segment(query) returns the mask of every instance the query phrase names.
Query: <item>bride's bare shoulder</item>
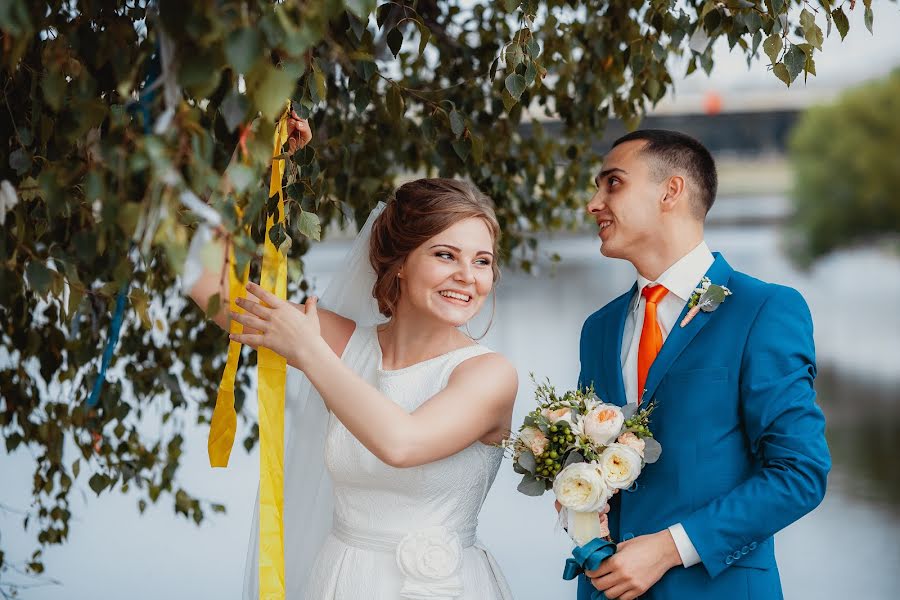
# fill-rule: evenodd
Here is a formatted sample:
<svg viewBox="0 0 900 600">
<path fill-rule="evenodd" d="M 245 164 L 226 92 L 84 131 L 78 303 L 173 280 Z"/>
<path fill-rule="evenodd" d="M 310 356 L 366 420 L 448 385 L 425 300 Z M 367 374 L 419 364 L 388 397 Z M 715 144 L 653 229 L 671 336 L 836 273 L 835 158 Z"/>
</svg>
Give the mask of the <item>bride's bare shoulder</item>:
<svg viewBox="0 0 900 600">
<path fill-rule="evenodd" d="M 356 322 L 331 311 L 324 309 L 319 309 L 318 312 L 320 322 L 321 332 L 323 338 L 336 355 L 341 356 L 357 326 Z"/>
</svg>

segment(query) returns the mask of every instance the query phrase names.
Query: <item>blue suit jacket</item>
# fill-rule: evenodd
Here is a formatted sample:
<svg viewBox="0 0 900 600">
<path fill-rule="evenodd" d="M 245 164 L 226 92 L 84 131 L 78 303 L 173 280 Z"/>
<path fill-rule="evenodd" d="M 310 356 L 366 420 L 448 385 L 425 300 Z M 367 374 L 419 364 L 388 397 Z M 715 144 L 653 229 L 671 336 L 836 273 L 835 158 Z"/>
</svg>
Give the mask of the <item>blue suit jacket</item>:
<svg viewBox="0 0 900 600">
<path fill-rule="evenodd" d="M 645 468 L 633 491 L 616 494 L 610 515 L 611 532 L 616 541 L 658 532 L 680 521 L 703 561 L 691 568 L 674 567 L 642 597 L 655 600 L 748 598 L 765 600 L 783 598 L 774 553 L 774 534 L 816 507 L 824 496 L 830 457 L 824 436 L 825 418 L 816 403 L 813 383 L 816 372 L 811 314 L 802 296 L 794 289 L 766 283 L 733 270 L 718 252 L 707 274 L 712 283 L 727 286 L 733 293 L 712 313 L 701 312 L 683 329 L 676 323 L 647 375 L 645 398 L 658 402 L 650 426 L 663 449 L 660 461 Z M 624 323 L 636 286 L 588 318 L 583 327 L 580 350 L 581 366 L 579 385 L 593 385 L 602 400 L 623 406 L 625 397 L 620 358 Z M 579 581 L 579 599 L 589 599 L 590 584 L 583 575 Z"/>
</svg>

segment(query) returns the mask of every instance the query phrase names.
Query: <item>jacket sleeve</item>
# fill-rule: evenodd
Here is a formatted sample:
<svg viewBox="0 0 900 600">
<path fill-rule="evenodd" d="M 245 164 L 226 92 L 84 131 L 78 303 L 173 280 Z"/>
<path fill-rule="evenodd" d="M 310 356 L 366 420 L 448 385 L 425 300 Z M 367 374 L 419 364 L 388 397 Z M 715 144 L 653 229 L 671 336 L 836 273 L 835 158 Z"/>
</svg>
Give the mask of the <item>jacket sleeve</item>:
<svg viewBox="0 0 900 600">
<path fill-rule="evenodd" d="M 740 413 L 744 431 L 759 465 L 754 474 L 729 492 L 692 513 L 682 524 L 711 577 L 715 577 L 733 563 L 733 554 L 748 546 L 752 548 L 814 509 L 823 499 L 831 460 L 825 437 L 825 419 L 815 401 L 814 380 L 816 372 L 812 320 L 806 302 L 795 289 L 771 285 L 772 294 L 763 303 L 750 330 L 742 358 L 740 377 Z"/>
</svg>

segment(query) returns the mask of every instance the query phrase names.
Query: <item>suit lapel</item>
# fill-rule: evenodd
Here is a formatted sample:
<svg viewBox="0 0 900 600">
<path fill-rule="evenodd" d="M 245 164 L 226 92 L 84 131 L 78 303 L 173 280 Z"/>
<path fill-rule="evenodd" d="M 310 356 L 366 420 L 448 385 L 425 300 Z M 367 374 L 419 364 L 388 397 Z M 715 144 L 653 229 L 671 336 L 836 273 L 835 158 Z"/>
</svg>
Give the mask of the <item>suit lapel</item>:
<svg viewBox="0 0 900 600">
<path fill-rule="evenodd" d="M 647 378 L 644 397 L 648 399 L 652 398 L 659 384 L 674 362 L 687 346 L 709 321 L 715 313 L 701 311 L 693 318 L 687 326 L 682 328 L 680 324 L 688 311 L 686 304 L 662 348 L 650 368 Z M 708 270 L 706 274 L 713 284 L 722 285 L 727 285 L 733 270 L 720 253 L 714 253 L 715 261 Z"/>
<path fill-rule="evenodd" d="M 622 370 L 621 356 L 624 328 L 633 297 L 637 290 L 637 283 L 635 283 L 629 292 L 619 298 L 620 302 L 609 321 L 609 329 L 607 335 L 617 342 L 613 345 L 606 345 L 606 348 L 615 348 L 612 354 L 605 352 L 604 357 L 603 372 L 612 374 L 612 383 L 608 390 L 609 398 L 602 398 L 603 401 L 621 406 L 626 403 L 626 397 Z"/>
</svg>

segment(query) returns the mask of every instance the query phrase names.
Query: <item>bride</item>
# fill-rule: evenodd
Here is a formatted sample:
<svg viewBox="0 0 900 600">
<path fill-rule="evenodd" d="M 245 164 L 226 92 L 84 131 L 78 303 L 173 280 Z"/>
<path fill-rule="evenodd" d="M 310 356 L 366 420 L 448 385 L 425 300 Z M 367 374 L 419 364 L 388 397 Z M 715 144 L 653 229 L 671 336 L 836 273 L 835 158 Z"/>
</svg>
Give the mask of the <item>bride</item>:
<svg viewBox="0 0 900 600">
<path fill-rule="evenodd" d="M 508 434 L 518 381 L 516 371 L 505 358 L 477 343 L 459 329 L 475 316 L 488 298 L 499 274 L 496 258 L 500 230 L 490 199 L 467 182 L 449 179 L 421 179 L 402 185 L 387 204 L 377 207 L 361 231 L 340 274 L 324 294 L 321 308 L 313 297 L 302 306 L 284 302 L 251 282 L 248 297 L 236 302 L 247 312 L 227 314 L 245 326 L 245 333 L 231 337 L 254 348 L 266 347 L 285 356 L 290 367 L 287 384 L 288 440 L 285 461 L 285 567 L 287 598 L 299 600 L 418 599 L 509 600 L 512 593 L 492 557 L 476 538 L 477 517 L 504 453 L 496 444 Z M 255 523 L 245 577 L 244 598 L 257 599 L 257 535 Z M 203 308 L 217 286 L 196 285 L 190 294 Z"/>
</svg>

